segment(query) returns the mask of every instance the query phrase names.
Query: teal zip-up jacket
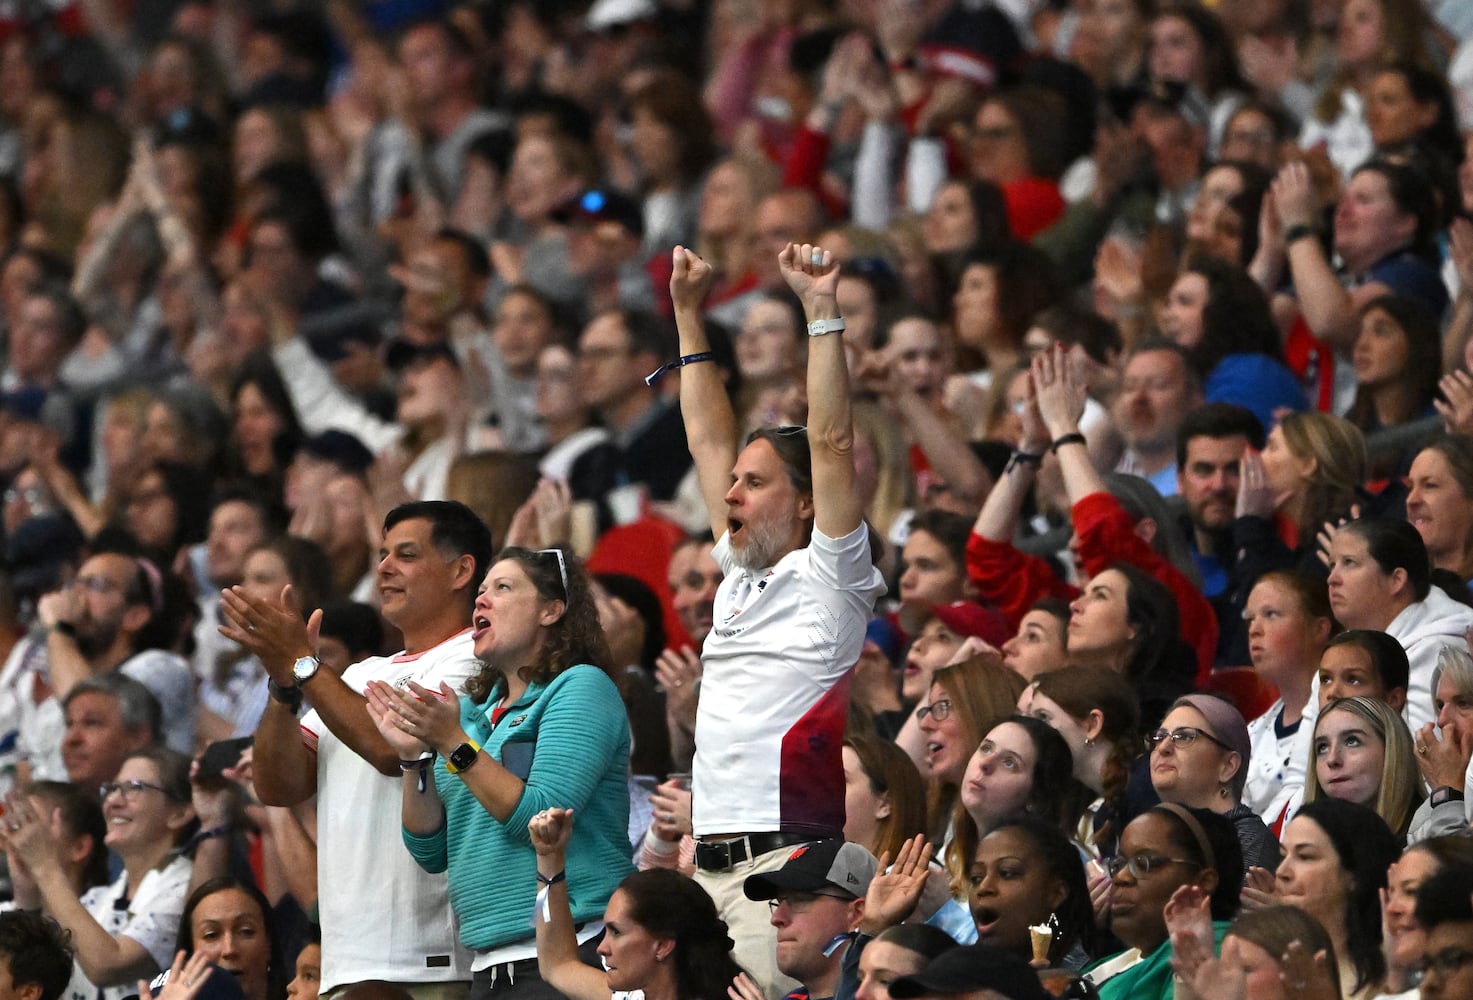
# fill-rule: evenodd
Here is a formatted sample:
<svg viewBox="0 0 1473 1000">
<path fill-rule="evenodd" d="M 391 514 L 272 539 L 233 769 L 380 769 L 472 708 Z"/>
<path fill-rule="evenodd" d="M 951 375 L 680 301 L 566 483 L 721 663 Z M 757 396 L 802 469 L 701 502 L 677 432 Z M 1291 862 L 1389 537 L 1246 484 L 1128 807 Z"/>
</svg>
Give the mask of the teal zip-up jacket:
<svg viewBox="0 0 1473 1000">
<path fill-rule="evenodd" d="M 494 699 L 478 705 L 468 697 L 461 697 L 461 727 L 482 749 L 525 782 L 522 797 L 505 825 L 496 820 L 439 758 L 434 767 L 436 788 L 445 808 L 446 822 L 436 833 L 420 837 L 404 829 L 403 840 L 418 864 L 430 873 L 448 871 L 450 900 L 459 922 L 461 943 L 478 952 L 533 938 L 530 920 L 537 891 L 536 862 L 527 827 L 534 814 L 548 808 L 573 808 L 575 815 L 567 856 L 567 885 L 575 922 L 601 919 L 612 891 L 633 870 L 627 830 L 629 809 L 628 775 L 631 740 L 626 713 L 614 683 L 597 667 L 580 663 L 560 673 L 547 684 L 532 683 L 493 728 L 491 717 Z"/>
</svg>

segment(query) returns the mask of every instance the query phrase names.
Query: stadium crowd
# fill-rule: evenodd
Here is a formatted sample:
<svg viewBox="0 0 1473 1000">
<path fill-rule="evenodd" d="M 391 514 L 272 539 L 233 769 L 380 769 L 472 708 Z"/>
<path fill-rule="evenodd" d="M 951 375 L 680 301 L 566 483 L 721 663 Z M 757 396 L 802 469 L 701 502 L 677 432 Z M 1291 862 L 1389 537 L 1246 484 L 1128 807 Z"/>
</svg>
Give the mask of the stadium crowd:
<svg viewBox="0 0 1473 1000">
<path fill-rule="evenodd" d="M 0 1000 L 555 1000 L 888 1000 L 1473 998 L 1473 5 L 1456 0 L 266 0 L 0 1 L 0 852 Z"/>
</svg>

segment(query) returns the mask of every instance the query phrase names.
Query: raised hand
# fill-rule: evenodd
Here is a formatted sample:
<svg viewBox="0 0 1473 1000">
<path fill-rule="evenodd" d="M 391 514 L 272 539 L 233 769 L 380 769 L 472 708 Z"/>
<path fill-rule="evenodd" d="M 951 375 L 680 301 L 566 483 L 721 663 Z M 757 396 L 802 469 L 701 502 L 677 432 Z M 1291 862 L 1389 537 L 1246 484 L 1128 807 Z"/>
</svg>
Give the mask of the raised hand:
<svg viewBox="0 0 1473 1000">
<path fill-rule="evenodd" d="M 746 972 L 738 974 L 734 979 L 732 986 L 728 988 L 728 994 L 729 1000 L 767 1000 L 757 983 Z"/>
<path fill-rule="evenodd" d="M 1270 186 L 1281 229 L 1285 231 L 1296 225 L 1314 225 L 1316 211 L 1314 187 L 1309 166 L 1303 162 L 1292 162 L 1284 165 Z"/>
<path fill-rule="evenodd" d="M 222 591 L 220 606 L 228 624 L 219 626 L 218 632 L 254 653 L 271 676 L 280 684 L 292 684 L 291 667 L 299 657 L 311 655 L 317 647 L 322 615 L 321 609 L 314 610 L 310 620 L 304 624 L 294 589 L 289 584 L 283 589 L 279 602 L 274 604 L 253 597 L 239 585 Z"/>
<path fill-rule="evenodd" d="M 780 270 L 787 284 L 803 303 L 806 311 L 814 300 L 835 298 L 840 270 L 831 253 L 811 244 L 789 244 L 778 256 Z"/>
<path fill-rule="evenodd" d="M 192 1000 L 199 993 L 208 977 L 214 973 L 208 954 L 202 948 L 186 960 L 186 952 L 179 950 L 168 972 L 168 980 L 158 994 L 157 1000 Z M 150 995 L 150 986 L 146 980 L 138 980 L 138 996 L 143 997 Z"/>
<path fill-rule="evenodd" d="M 655 668 L 656 678 L 666 694 L 666 714 L 668 723 L 693 733 L 703 667 L 698 653 L 691 646 L 685 646 L 678 650 L 671 648 L 665 649 L 656 660 Z"/>
<path fill-rule="evenodd" d="M 379 681 L 370 681 L 365 690 L 366 707 L 373 722 L 382 736 L 395 750 L 401 760 L 411 760 L 417 758 L 430 749 L 428 743 L 407 730 L 400 714 L 400 703 L 397 690 Z"/>
<path fill-rule="evenodd" d="M 1174 952 L 1186 963 L 1194 959 L 1199 963 L 1213 954 L 1214 938 L 1210 910 L 1210 899 L 1197 885 L 1190 884 L 1179 887 L 1171 897 L 1162 911 Z M 1188 969 L 1178 968 L 1179 972 L 1190 977 Z"/>
<path fill-rule="evenodd" d="M 1262 867 L 1255 866 L 1248 869 L 1240 895 L 1242 909 L 1260 909 L 1275 905 L 1281 902 L 1276 898 L 1277 881 L 1273 873 Z"/>
<path fill-rule="evenodd" d="M 711 265 L 692 251 L 682 246 L 676 246 L 672 252 L 672 271 L 670 279 L 670 289 L 675 309 L 699 310 L 714 279 L 714 271 Z"/>
<path fill-rule="evenodd" d="M 668 781 L 657 787 L 649 799 L 654 811 L 651 825 L 659 839 L 672 842 L 679 840 L 683 836 L 692 834 L 692 796 L 690 791 L 681 788 L 676 782 Z"/>
<path fill-rule="evenodd" d="M 560 857 L 564 855 L 572 831 L 573 809 L 553 808 L 536 813 L 528 823 L 528 833 L 535 851 L 539 856 L 550 857 Z"/>
<path fill-rule="evenodd" d="M 1273 489 L 1268 482 L 1260 452 L 1250 447 L 1245 449 L 1240 464 L 1240 481 L 1234 516 L 1241 518 L 1245 516 L 1271 517 L 1275 509 L 1277 498 Z"/>
<path fill-rule="evenodd" d="M 889 866 L 888 851 L 879 858 L 878 873 L 871 882 L 866 898 L 863 917 L 859 929 L 864 933 L 874 935 L 886 928 L 903 922 L 914 910 L 926 885 L 934 846 L 928 843 L 923 835 L 919 834 L 902 844 L 893 866 Z"/>
<path fill-rule="evenodd" d="M 1439 382 L 1439 388 L 1444 399 L 1434 399 L 1433 404 L 1442 419 L 1447 433 L 1466 434 L 1473 433 L 1473 375 L 1463 369 L 1444 375 Z"/>
<path fill-rule="evenodd" d="M 1049 349 L 1038 353 L 1032 360 L 1031 386 L 1036 396 L 1038 412 L 1050 437 L 1056 439 L 1064 435 L 1078 432 L 1086 401 L 1086 386 L 1076 376 L 1064 346 L 1056 343 Z"/>
</svg>

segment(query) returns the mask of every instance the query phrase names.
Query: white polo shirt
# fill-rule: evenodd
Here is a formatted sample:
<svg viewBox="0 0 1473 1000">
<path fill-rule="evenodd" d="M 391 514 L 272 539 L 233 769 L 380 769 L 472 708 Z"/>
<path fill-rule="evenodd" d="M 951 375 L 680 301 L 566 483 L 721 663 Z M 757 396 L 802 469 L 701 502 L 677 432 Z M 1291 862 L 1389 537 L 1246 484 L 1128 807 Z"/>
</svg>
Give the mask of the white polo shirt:
<svg viewBox="0 0 1473 1000">
<path fill-rule="evenodd" d="M 868 531 L 864 524 L 841 539 L 832 539 L 815 530 L 809 545 L 788 554 L 769 570 L 747 571 L 734 563 L 728 536 L 724 534 L 711 553 L 726 575 L 714 600 L 714 626 L 701 651 L 704 670 L 696 727 L 693 773 L 693 822 L 696 835 L 768 831 L 835 835 L 844 824 L 844 785 L 840 752 L 847 718 L 850 671 L 861 653 L 867 621 L 886 585 L 872 561 Z"/>
<path fill-rule="evenodd" d="M 318 876 L 322 950 L 321 991 L 366 980 L 416 983 L 470 981 L 470 954 L 460 947 L 445 874 L 428 874 L 417 865 L 402 842 L 402 779 L 381 774 L 331 732 L 314 709 L 301 720 L 304 743 L 317 754 Z M 459 692 L 478 668 L 469 628 L 418 654 L 371 658 L 350 666 L 342 678 L 354 691 L 362 693 L 371 679 L 404 688 L 410 680 L 436 690 L 442 680 Z"/>
</svg>

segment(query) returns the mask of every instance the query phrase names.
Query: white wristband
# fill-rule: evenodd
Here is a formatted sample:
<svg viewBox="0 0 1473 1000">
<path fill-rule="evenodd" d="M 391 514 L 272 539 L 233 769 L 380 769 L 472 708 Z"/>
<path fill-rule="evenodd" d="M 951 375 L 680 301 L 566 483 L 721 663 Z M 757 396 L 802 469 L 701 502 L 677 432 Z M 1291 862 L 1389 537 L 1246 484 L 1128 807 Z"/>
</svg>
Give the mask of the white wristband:
<svg viewBox="0 0 1473 1000">
<path fill-rule="evenodd" d="M 817 337 L 836 332 L 841 332 L 845 330 L 845 320 L 841 317 L 832 319 L 812 321 L 808 324 L 807 329 L 809 337 Z"/>
</svg>

